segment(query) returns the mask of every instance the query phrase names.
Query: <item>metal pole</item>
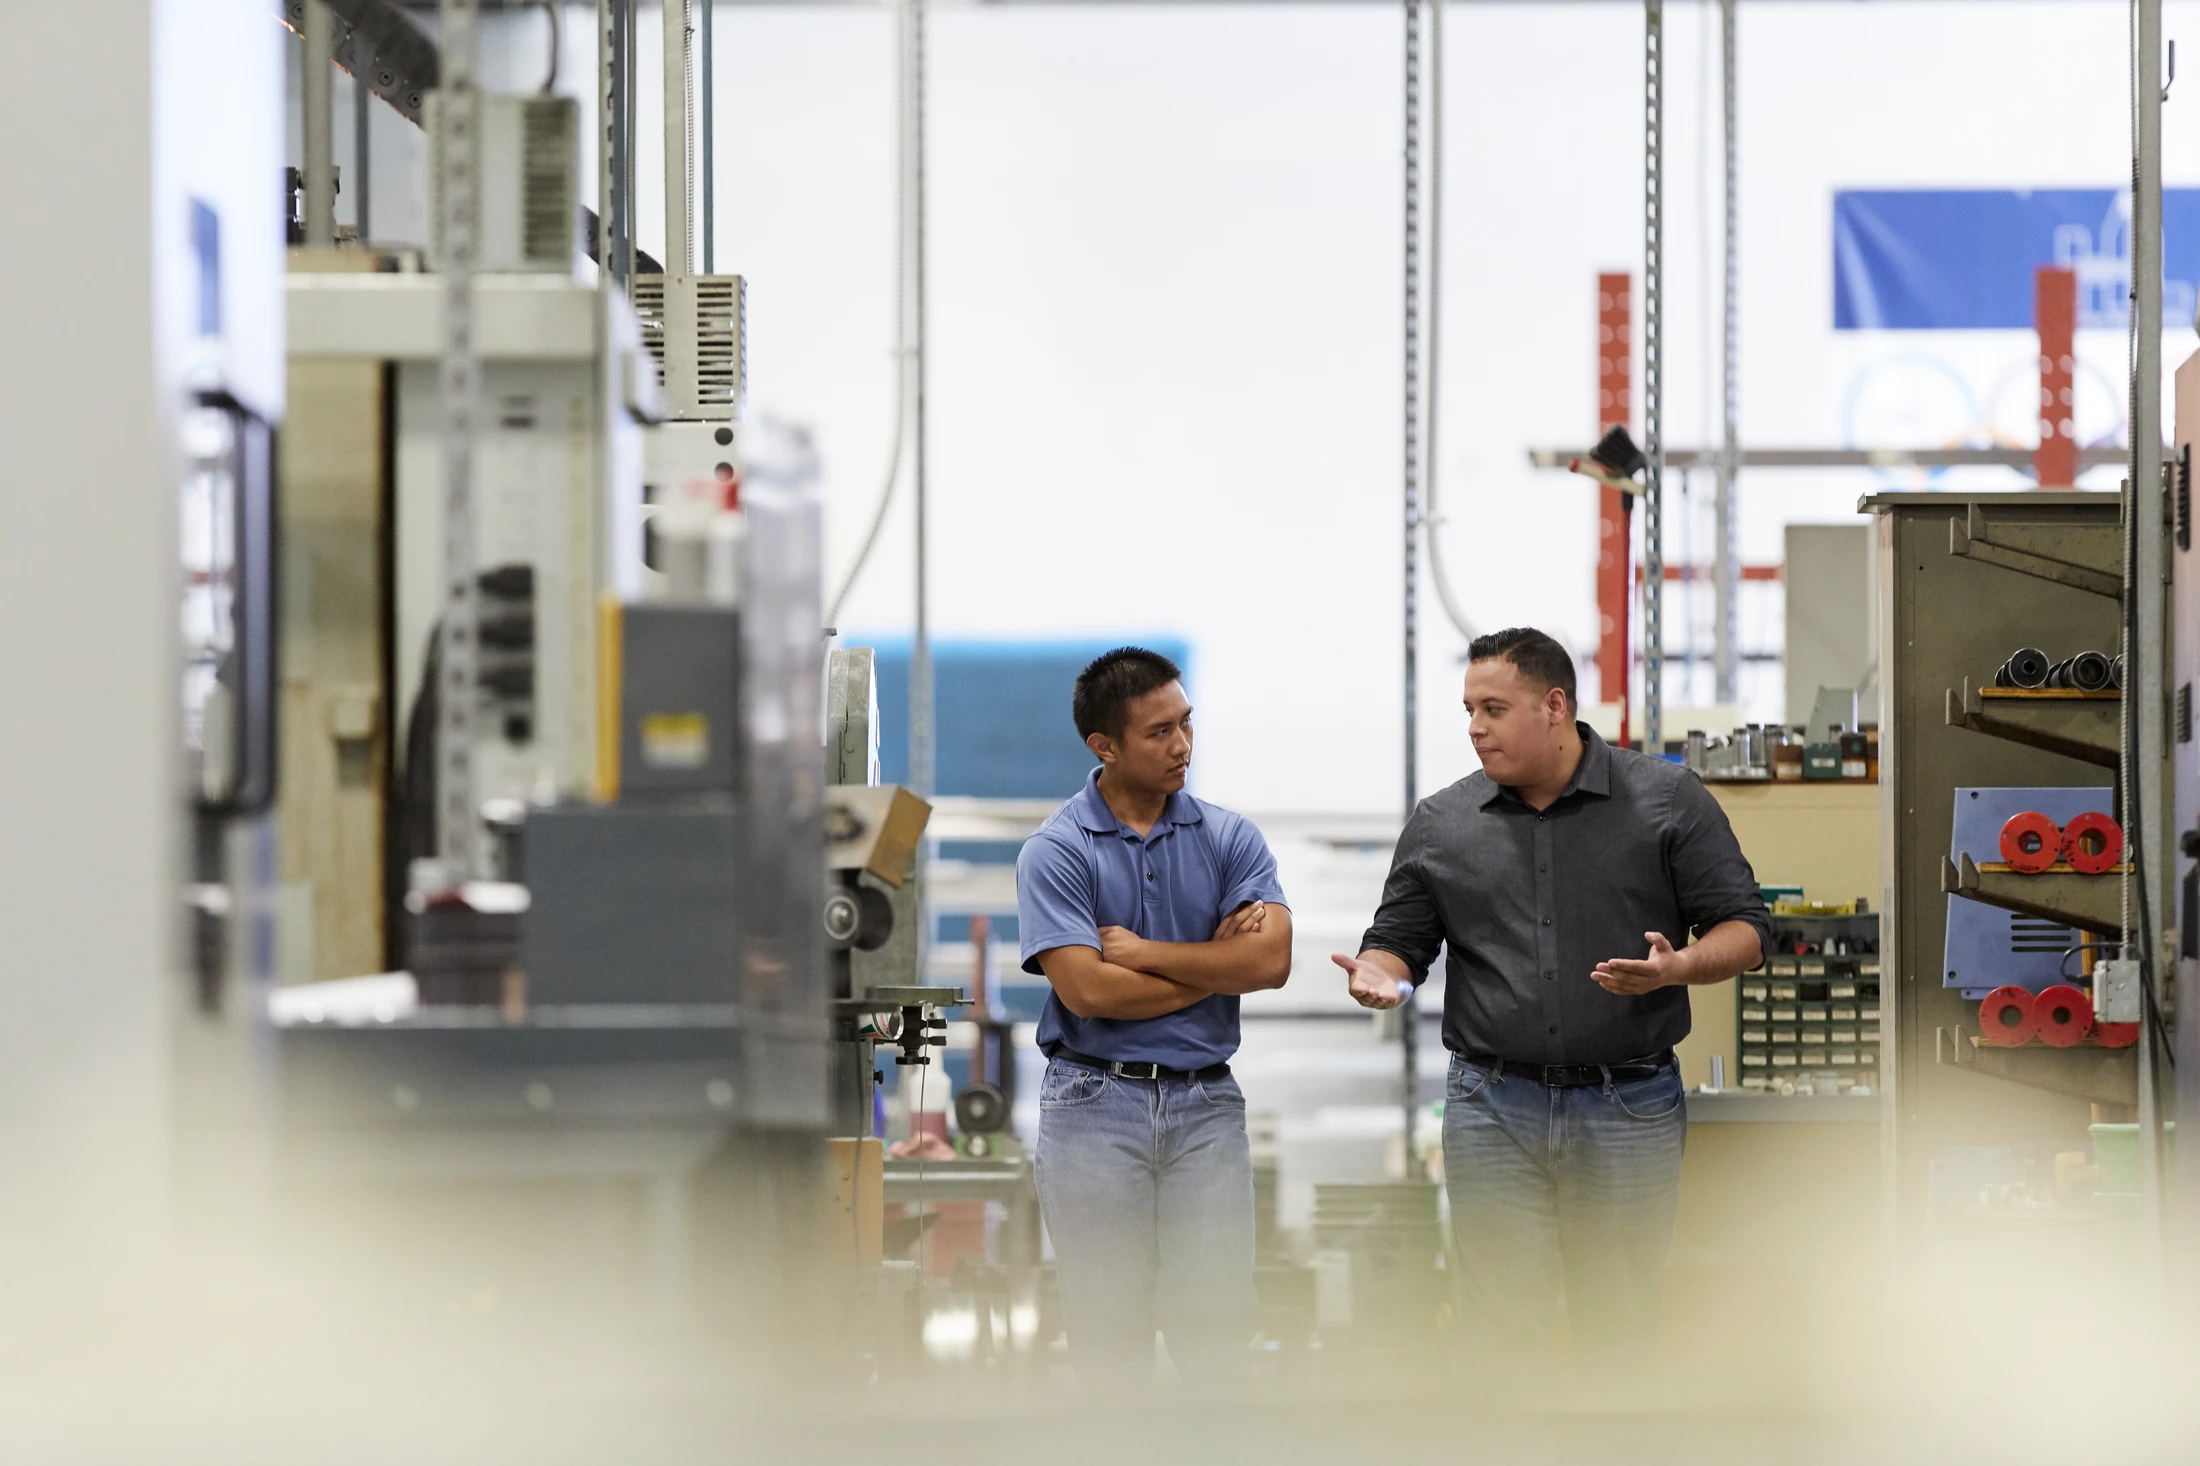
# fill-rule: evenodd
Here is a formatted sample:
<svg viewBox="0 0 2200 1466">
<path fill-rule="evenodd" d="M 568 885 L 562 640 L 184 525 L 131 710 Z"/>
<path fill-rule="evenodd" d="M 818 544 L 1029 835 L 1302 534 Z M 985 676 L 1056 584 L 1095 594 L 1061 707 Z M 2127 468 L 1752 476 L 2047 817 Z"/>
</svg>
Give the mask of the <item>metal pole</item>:
<svg viewBox="0 0 2200 1466">
<path fill-rule="evenodd" d="M 303 214 L 304 243 L 325 248 L 334 244 L 334 205 L 335 195 L 333 121 L 333 60 L 334 20 L 326 0 L 305 0 L 301 72 L 302 94 L 302 169 L 304 185 Z"/>
<path fill-rule="evenodd" d="M 597 82 L 597 184 L 596 191 L 598 284 L 608 289 L 619 279 L 615 252 L 617 192 L 616 157 L 620 130 L 616 59 L 619 47 L 616 0 L 596 0 Z"/>
<path fill-rule="evenodd" d="M 910 325 L 909 351 L 914 531 L 914 623 L 910 672 L 909 745 L 911 788 L 926 800 L 935 793 L 934 686 L 929 621 L 928 472 L 927 407 L 925 129 L 925 29 L 927 0 L 903 0 L 904 40 L 902 82 L 906 151 L 903 162 L 908 238 Z M 917 865 L 919 909 L 917 956 L 919 974 L 928 972 L 932 934 L 929 899 L 929 844 L 921 845 Z"/>
<path fill-rule="evenodd" d="M 2159 975 L 2172 966 L 2160 940 L 2172 913 L 2167 876 L 2173 870 L 2164 785 L 2168 771 L 2163 712 L 2167 704 L 2164 601 L 2168 566 L 2162 518 L 2161 357 L 2162 296 L 2161 71 L 2161 0 L 2135 0 L 2133 14 L 2134 180 L 2131 217 L 2132 312 L 2131 499 L 2135 564 L 2126 594 L 2134 598 L 2136 644 L 2128 661 L 2125 701 L 2137 725 L 2136 751 L 2138 803 L 2141 927 L 2155 943 L 2141 955 L 2160 987 Z M 2159 1257 L 2161 1209 L 2160 1116 L 2156 1093 L 2157 1004 L 2143 1003 L 2138 1052 L 2142 1245 L 2150 1257 Z"/>
<path fill-rule="evenodd" d="M 621 33 L 617 62 L 619 74 L 621 144 L 619 155 L 620 224 L 619 257 L 620 278 L 630 291 L 637 266 L 636 206 L 638 102 L 638 15 L 640 0 L 618 0 L 621 17 Z"/>
<path fill-rule="evenodd" d="M 1643 665 L 1644 751 L 1655 756 L 1662 752 L 1663 570 L 1662 535 L 1662 264 L 1663 260 L 1662 93 L 1662 0 L 1645 0 L 1645 142 L 1644 383 L 1645 435 L 1644 556 L 1645 560 Z"/>
<path fill-rule="evenodd" d="M 352 84 L 354 127 L 354 226 L 357 239 L 363 246 L 371 239 L 370 210 L 370 168 L 371 90 L 364 76 L 355 73 Z"/>
<path fill-rule="evenodd" d="M 689 15 L 689 0 L 664 0 L 662 11 L 663 142 L 665 165 L 666 252 L 663 264 L 668 279 L 691 274 L 690 257 L 694 204 L 690 146 L 692 122 L 691 97 L 692 33 Z"/>
<path fill-rule="evenodd" d="M 473 441 L 480 388 L 479 363 L 471 329 L 480 208 L 478 131 L 480 104 L 476 80 L 479 18 L 477 0 L 441 0 L 438 167 L 440 172 L 445 300 L 440 376 L 443 416 L 445 602 L 438 690 L 437 849 L 452 884 L 482 873 L 472 757 L 476 744 L 478 611 L 473 498 Z"/>
<path fill-rule="evenodd" d="M 1724 228 L 1722 438 L 1715 490 L 1714 645 L 1715 701 L 1724 704 L 1738 703 L 1737 654 L 1738 589 L 1740 569 L 1735 506 L 1739 445 L 1738 299 L 1739 295 L 1736 0 L 1720 0 L 1723 74 Z"/>
<path fill-rule="evenodd" d="M 1417 799 L 1418 539 L 1420 524 L 1421 421 L 1420 178 L 1420 0 L 1404 0 L 1403 218 L 1402 223 L 1402 480 L 1403 812 L 1410 819 Z M 1417 1003 L 1411 988 L 1399 1011 L 1405 1177 L 1410 1180 L 1418 1093 L 1417 1058 Z"/>
<path fill-rule="evenodd" d="M 715 197 L 713 31 L 715 0 L 697 0 L 698 44 L 700 55 L 700 165 L 702 274 L 715 274 Z"/>
</svg>

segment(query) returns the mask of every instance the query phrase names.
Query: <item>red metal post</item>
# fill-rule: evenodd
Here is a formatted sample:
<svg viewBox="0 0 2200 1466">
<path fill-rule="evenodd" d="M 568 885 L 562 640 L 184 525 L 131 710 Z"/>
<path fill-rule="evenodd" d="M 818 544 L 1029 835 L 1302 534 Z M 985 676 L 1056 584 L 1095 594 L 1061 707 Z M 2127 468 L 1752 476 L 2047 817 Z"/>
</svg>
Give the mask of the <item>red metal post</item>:
<svg viewBox="0 0 2200 1466">
<path fill-rule="evenodd" d="M 1627 737 L 1630 661 L 1630 611 L 1634 579 L 1631 566 L 1630 517 L 1621 491 L 1600 485 L 1598 554 L 1596 584 L 1600 634 L 1597 662 L 1600 700 L 1620 703 L 1622 742 Z M 1631 274 L 1622 272 L 1598 275 L 1597 437 L 1615 426 L 1631 426 Z"/>
<path fill-rule="evenodd" d="M 2035 270 L 2035 320 L 2039 343 L 2039 379 L 2038 444 L 2035 456 L 2036 477 L 2039 488 L 2067 488 L 2074 484 L 2077 468 L 2074 391 L 2074 335 L 2076 323 L 2076 272 L 2066 268 L 2042 266 Z"/>
</svg>

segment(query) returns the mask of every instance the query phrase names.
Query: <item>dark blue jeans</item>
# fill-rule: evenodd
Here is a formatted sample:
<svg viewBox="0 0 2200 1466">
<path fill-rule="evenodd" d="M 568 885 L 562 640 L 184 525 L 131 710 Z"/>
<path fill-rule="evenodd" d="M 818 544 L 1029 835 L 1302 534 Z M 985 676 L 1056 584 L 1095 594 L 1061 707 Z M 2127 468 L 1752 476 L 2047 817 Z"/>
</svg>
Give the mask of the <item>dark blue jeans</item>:
<svg viewBox="0 0 2200 1466">
<path fill-rule="evenodd" d="M 1686 1127 L 1682 1082 L 1676 1065 L 1647 1080 L 1559 1089 L 1473 1063 L 1455 1054 L 1450 1060 L 1443 1132 L 1445 1173 L 1458 1258 L 1460 1326 L 1464 1336 L 1506 1350 L 1547 1354 L 1554 1347 L 1556 1310 L 1562 1296 L 1577 1358 L 1590 1362 L 1610 1360 L 1651 1341 L 1656 1331 L 1675 1218 Z"/>
<path fill-rule="evenodd" d="M 1247 1348 L 1256 1320 L 1253 1286 L 1254 1221 L 1252 1177 L 1243 1094 L 1231 1077 L 1212 1081 L 1126 1079 L 1054 1059 L 1042 1079 L 1036 1178 L 1044 1222 L 1053 1247 L 1073 1364 L 1088 1390 L 1143 1384 L 1151 1374 L 1157 1328 L 1181 1376 L 1190 1384 L 1232 1382 L 1245 1369 Z"/>
</svg>

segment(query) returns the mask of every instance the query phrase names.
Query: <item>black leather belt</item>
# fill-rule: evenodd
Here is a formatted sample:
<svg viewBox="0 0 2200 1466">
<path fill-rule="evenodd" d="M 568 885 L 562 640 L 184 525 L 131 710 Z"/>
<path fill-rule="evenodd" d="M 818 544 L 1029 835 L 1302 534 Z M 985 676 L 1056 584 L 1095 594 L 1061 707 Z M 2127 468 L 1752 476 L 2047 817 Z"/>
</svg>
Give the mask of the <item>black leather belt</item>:
<svg viewBox="0 0 2200 1466">
<path fill-rule="evenodd" d="M 1048 1057 L 1124 1078 L 1151 1080 L 1157 1079 L 1210 1081 L 1229 1077 L 1231 1071 L 1228 1063 L 1221 1063 L 1194 1070 L 1181 1069 L 1144 1061 L 1112 1061 L 1091 1057 L 1058 1046 L 1049 1051 Z"/>
<path fill-rule="evenodd" d="M 1671 1050 L 1647 1059 L 1609 1064 L 1540 1065 L 1499 1059 L 1492 1056 L 1460 1055 L 1468 1063 L 1537 1082 L 1548 1087 L 1586 1087 L 1603 1085 L 1608 1075 L 1611 1082 L 1632 1082 L 1655 1078 L 1673 1066 L 1675 1058 Z"/>
</svg>

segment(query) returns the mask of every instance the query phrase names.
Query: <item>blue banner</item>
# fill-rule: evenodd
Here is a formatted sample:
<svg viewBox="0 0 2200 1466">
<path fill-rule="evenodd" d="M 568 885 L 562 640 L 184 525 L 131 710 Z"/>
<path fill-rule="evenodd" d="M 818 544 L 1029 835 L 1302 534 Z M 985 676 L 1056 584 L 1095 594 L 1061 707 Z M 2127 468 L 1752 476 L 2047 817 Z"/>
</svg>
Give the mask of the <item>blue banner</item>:
<svg viewBox="0 0 2200 1466">
<path fill-rule="evenodd" d="M 1834 199 L 1834 309 L 1836 330 L 2034 329 L 2034 269 L 2040 265 L 2066 266 L 2077 274 L 2079 329 L 2127 329 L 2130 278 L 2130 199 L 2128 189 L 2063 189 L 2055 190 L 1861 190 L 1836 192 Z M 2200 275 L 2200 188 L 2164 189 L 2164 328 L 2191 327 Z"/>
</svg>

